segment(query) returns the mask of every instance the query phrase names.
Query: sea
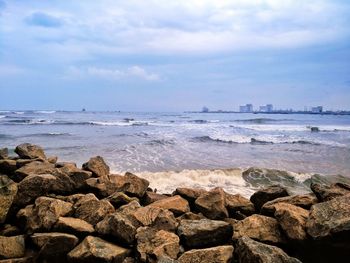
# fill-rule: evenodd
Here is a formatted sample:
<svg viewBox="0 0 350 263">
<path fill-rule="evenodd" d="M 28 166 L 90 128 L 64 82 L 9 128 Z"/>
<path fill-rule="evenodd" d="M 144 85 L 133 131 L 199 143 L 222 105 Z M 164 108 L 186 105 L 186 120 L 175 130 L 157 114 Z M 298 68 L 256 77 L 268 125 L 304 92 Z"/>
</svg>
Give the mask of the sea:
<svg viewBox="0 0 350 263">
<path fill-rule="evenodd" d="M 214 113 L 148 112 L 33 111 L 0 111 L 0 147 L 8 147 L 12 155 L 16 145 L 27 142 L 41 145 L 48 156 L 58 156 L 59 161 L 76 162 L 79 166 L 93 156 L 100 155 L 105 159 L 113 173 L 122 174 L 127 171 L 132 172 L 151 181 L 150 186 L 159 192 L 170 193 L 178 187 L 201 187 L 207 189 L 215 187 L 222 187 L 230 193 L 239 193 L 247 197 L 253 193 L 257 188 L 276 183 L 284 185 L 293 192 L 302 193 L 309 191 L 309 185 L 312 180 L 319 180 L 327 182 L 340 181 L 348 182 L 350 177 L 350 115 L 293 114 Z M 255 167 L 284 170 L 288 171 L 287 175 L 275 176 L 243 176 L 242 172 L 250 167 Z M 312 131 L 311 127 L 317 127 L 317 131 Z"/>
</svg>

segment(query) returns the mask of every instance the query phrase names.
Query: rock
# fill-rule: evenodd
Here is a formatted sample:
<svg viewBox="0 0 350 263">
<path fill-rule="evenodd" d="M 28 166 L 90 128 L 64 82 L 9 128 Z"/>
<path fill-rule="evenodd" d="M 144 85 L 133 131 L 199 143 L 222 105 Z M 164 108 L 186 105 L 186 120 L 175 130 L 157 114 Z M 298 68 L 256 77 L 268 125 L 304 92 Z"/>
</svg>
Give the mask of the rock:
<svg viewBox="0 0 350 263">
<path fill-rule="evenodd" d="M 254 205 L 257 211 L 260 211 L 261 207 L 267 202 L 276 199 L 276 198 L 288 196 L 288 193 L 286 189 L 278 185 L 274 185 L 261 190 L 260 190 L 256 192 L 251 196 L 250 200 Z"/>
<path fill-rule="evenodd" d="M 125 194 L 122 192 L 116 192 L 106 198 L 105 199 L 111 203 L 115 208 L 119 208 L 120 206 L 125 205 L 133 201 L 135 201 L 139 202 L 139 199 L 135 197 L 130 197 Z"/>
<path fill-rule="evenodd" d="M 50 174 L 54 174 L 56 170 L 54 165 L 48 162 L 37 161 L 33 161 L 31 162 L 26 164 L 20 168 L 15 171 L 15 180 L 18 182 L 22 181 L 24 178 L 30 175 Z"/>
<path fill-rule="evenodd" d="M 56 156 L 51 156 L 47 158 L 47 160 L 49 163 L 56 164 L 56 163 L 58 159 L 58 157 Z"/>
<path fill-rule="evenodd" d="M 178 262 L 181 263 L 230 263 L 233 256 L 233 252 L 234 250 L 233 246 L 216 246 L 218 247 L 214 247 L 203 249 L 193 249 L 189 251 L 186 252 L 179 257 Z"/>
<path fill-rule="evenodd" d="M 3 174 L 12 175 L 15 171 L 17 168 L 16 162 L 15 160 L 7 159 L 0 159 L 0 174 L 3 173 Z"/>
<path fill-rule="evenodd" d="M 126 244 L 128 245 L 132 245 L 135 239 L 136 232 L 136 228 L 128 218 L 127 216 L 122 214 L 122 213 L 115 212 L 115 213 L 107 215 L 105 218 L 96 225 L 96 230 L 99 234 L 103 235 L 112 236 L 116 238 L 121 242 Z"/>
<path fill-rule="evenodd" d="M 0 159 L 7 159 L 8 157 L 8 148 L 0 148 Z"/>
<path fill-rule="evenodd" d="M 80 200 L 82 198 L 86 196 L 85 194 L 72 194 L 74 195 L 65 196 L 55 195 L 55 198 L 64 201 L 74 204 Z"/>
<path fill-rule="evenodd" d="M 198 188 L 177 188 L 174 193 L 174 195 L 179 195 L 188 201 L 191 207 L 194 207 L 194 203 L 197 198 L 201 195 L 207 192 L 206 190 Z"/>
<path fill-rule="evenodd" d="M 240 212 L 241 213 L 246 216 L 252 215 L 255 211 L 255 208 L 253 203 L 239 194 L 234 195 L 226 193 L 225 195 L 226 201 L 226 207 L 228 211 L 230 216 L 235 218 L 239 217 Z"/>
<path fill-rule="evenodd" d="M 0 224 L 4 223 L 6 219 L 7 215 L 17 193 L 17 184 L 10 179 L 5 175 L 0 175 Z"/>
<path fill-rule="evenodd" d="M 318 200 L 314 194 L 307 194 L 303 195 L 297 195 L 278 198 L 274 199 L 274 200 L 266 202 L 262 207 L 261 210 L 261 214 L 269 216 L 274 216 L 275 210 L 275 206 L 281 203 L 285 203 L 297 206 L 308 210 L 310 209 L 312 205 L 316 204 Z"/>
<path fill-rule="evenodd" d="M 150 191 L 146 191 L 145 196 L 144 194 L 143 201 L 142 199 L 144 205 L 148 205 L 155 202 L 163 199 L 168 198 L 168 196 L 162 194 L 158 194 Z"/>
<path fill-rule="evenodd" d="M 243 220 L 237 222 L 234 226 L 234 230 L 232 238 L 235 241 L 244 236 L 246 236 L 258 241 L 270 244 L 278 245 L 282 244 L 286 242 L 285 238 L 280 230 L 279 224 L 276 219 L 269 217 L 261 215 L 254 214 L 254 215 L 248 217 Z"/>
<path fill-rule="evenodd" d="M 20 233 L 20 229 L 16 226 L 10 225 L 11 224 L 6 224 L 2 226 L 0 230 L 0 236 L 14 236 L 22 234 Z"/>
<path fill-rule="evenodd" d="M 236 250 L 237 256 L 238 254 L 238 259 L 240 263 L 250 263 L 254 262 L 265 263 L 302 263 L 298 259 L 288 256 L 283 250 L 279 248 L 274 246 L 268 245 L 255 241 L 248 237 L 244 236 L 239 239 L 237 243 Z"/>
<path fill-rule="evenodd" d="M 333 198 L 332 200 L 321 203 L 316 204 L 311 207 L 310 214 L 306 224 L 307 233 L 315 240 L 328 239 L 344 239 L 350 242 L 350 194 L 344 196 Z"/>
<path fill-rule="evenodd" d="M 219 221 L 206 219 L 200 220 L 182 220 L 178 228 L 177 232 L 183 243 L 186 247 L 191 248 L 199 248 L 222 245 L 226 243 L 230 240 L 232 236 L 233 230 L 232 226 L 228 223 L 223 221 Z"/>
<path fill-rule="evenodd" d="M 172 259 L 176 259 L 180 249 L 179 241 L 179 237 L 173 233 L 167 231 L 154 229 L 147 227 L 141 227 L 137 229 L 136 239 L 137 237 L 137 250 L 140 256 L 141 262 L 159 262 L 159 259 L 166 258 Z"/>
<path fill-rule="evenodd" d="M 99 263 L 122 263 L 124 259 L 128 256 L 130 252 L 129 250 L 108 242 L 98 237 L 88 236 L 76 247 L 71 251 L 67 255 L 69 262 L 76 263 L 94 262 Z"/>
<path fill-rule="evenodd" d="M 94 227 L 89 223 L 83 220 L 77 218 L 69 217 L 59 217 L 55 225 L 54 226 L 54 230 L 57 231 L 61 232 L 70 233 L 78 236 L 90 234 L 94 232 Z"/>
<path fill-rule="evenodd" d="M 166 198 L 156 201 L 149 205 L 151 207 L 156 207 L 160 208 L 167 209 L 172 212 L 173 212 L 175 216 L 183 214 L 190 211 L 190 209 L 188 201 L 178 195 L 177 195 L 170 197 Z"/>
<path fill-rule="evenodd" d="M 18 145 L 15 149 L 15 151 L 19 156 L 20 158 L 27 159 L 36 159 L 34 158 L 47 159 L 43 150 L 40 146 L 27 143 L 23 143 L 25 144 Z"/>
<path fill-rule="evenodd" d="M 70 164 L 66 165 L 62 166 L 64 167 L 56 168 L 59 172 L 60 172 L 66 175 L 73 181 L 75 185 L 75 189 L 82 190 L 86 187 L 86 180 L 92 177 L 92 172 L 79 169 L 74 165 L 68 165 Z"/>
<path fill-rule="evenodd" d="M 27 256 L 19 258 L 15 258 L 0 260 L 0 263 L 36 263 L 34 257 L 35 256 Z"/>
<path fill-rule="evenodd" d="M 38 257 L 38 260 L 42 262 L 44 261 L 49 262 L 59 262 L 66 261 L 66 254 L 70 251 L 76 246 L 79 241 L 77 237 L 69 234 L 52 232 L 53 233 L 36 233 L 31 236 L 32 241 L 40 250 Z"/>
<path fill-rule="evenodd" d="M 308 238 L 305 230 L 306 224 L 307 219 L 309 215 L 309 211 L 299 207 L 286 203 L 278 203 L 275 207 L 276 211 L 275 213 L 275 217 L 279 223 L 284 232 L 289 239 L 293 241 L 304 241 Z"/>
<path fill-rule="evenodd" d="M 82 198 L 74 204 L 75 210 L 75 217 L 79 218 L 93 225 L 97 224 L 100 221 L 109 214 L 114 212 L 115 210 L 113 206 L 106 200 L 99 200 L 92 194 L 87 194 L 86 196 Z"/>
<path fill-rule="evenodd" d="M 223 219 L 229 217 L 228 212 L 226 208 L 226 193 L 220 188 L 216 188 L 208 192 L 206 192 L 201 195 L 196 199 L 195 204 L 196 209 L 202 213 L 202 214 L 208 218 L 213 219 Z"/>
<path fill-rule="evenodd" d="M 139 208 L 141 208 L 141 206 L 137 201 L 133 201 L 129 203 L 120 207 L 119 207 L 117 211 L 124 214 L 128 215 L 133 213 Z"/>
<path fill-rule="evenodd" d="M 313 191 L 320 202 L 328 201 L 333 199 L 334 198 L 348 194 L 350 194 L 350 185 L 349 185 L 342 183 L 336 183 L 329 186 L 316 183 L 311 183 L 310 187 L 312 191 Z"/>
<path fill-rule="evenodd" d="M 100 156 L 95 156 L 97 157 L 90 158 L 90 160 L 82 165 L 83 170 L 91 171 L 94 176 L 99 177 L 104 176 L 108 176 L 110 171 L 109 166 L 105 163 L 104 159 Z"/>
<path fill-rule="evenodd" d="M 40 197 L 36 199 L 36 200 L 34 205 L 30 205 L 23 209 L 18 212 L 17 217 L 22 226 L 24 226 L 25 230 L 29 233 L 44 231 L 50 231 L 53 225 L 55 224 L 59 217 L 68 215 L 72 213 L 72 204 L 67 202 L 62 201 L 57 199 L 46 197 Z"/>
<path fill-rule="evenodd" d="M 7 259 L 12 258 L 16 258 L 23 257 L 25 253 L 25 240 L 23 235 L 20 235 L 16 236 L 8 237 L 0 236 L 0 259 L 3 258 Z"/>
<path fill-rule="evenodd" d="M 178 221 L 179 223 L 182 220 L 186 220 L 184 219 L 190 220 L 194 220 L 207 219 L 201 214 L 202 213 L 196 214 L 192 212 L 188 212 L 176 218 Z"/>
</svg>

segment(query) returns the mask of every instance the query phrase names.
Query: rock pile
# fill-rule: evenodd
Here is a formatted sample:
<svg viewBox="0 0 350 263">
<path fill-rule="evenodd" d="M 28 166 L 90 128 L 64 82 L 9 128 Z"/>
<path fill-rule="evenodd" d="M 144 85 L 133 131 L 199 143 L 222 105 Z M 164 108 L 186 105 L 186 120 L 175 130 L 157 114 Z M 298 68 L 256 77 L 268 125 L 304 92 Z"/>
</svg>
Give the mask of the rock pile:
<svg viewBox="0 0 350 263">
<path fill-rule="evenodd" d="M 238 194 L 232 195 L 217 187 L 209 191 L 201 189 L 178 188 L 171 194 L 157 194 L 150 189 L 148 181 L 130 173 L 123 175 L 110 174 L 110 169 L 101 156 L 93 157 L 79 169 L 74 163 L 58 162 L 56 157 L 47 157 L 40 146 L 29 144 L 21 144 L 15 150 L 18 156 L 9 158 L 7 149 L 0 149 L 0 263 L 59 262 L 106 262 L 121 263 L 144 262 L 180 263 L 273 262 L 348 262 L 350 255 L 350 186 L 343 183 L 331 185 L 311 184 L 312 194 L 289 196 L 287 190 L 280 186 L 274 185 L 256 192 L 249 200 Z M 254 173 L 254 168 L 250 168 L 248 173 Z"/>
</svg>

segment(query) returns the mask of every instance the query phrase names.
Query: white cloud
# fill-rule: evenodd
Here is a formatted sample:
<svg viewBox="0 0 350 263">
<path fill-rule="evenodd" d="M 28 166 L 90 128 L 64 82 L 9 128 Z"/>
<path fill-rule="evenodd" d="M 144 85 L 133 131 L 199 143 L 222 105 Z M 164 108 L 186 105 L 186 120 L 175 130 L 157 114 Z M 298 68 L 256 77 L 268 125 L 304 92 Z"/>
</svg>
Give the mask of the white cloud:
<svg viewBox="0 0 350 263">
<path fill-rule="evenodd" d="M 26 72 L 26 70 L 18 66 L 9 64 L 0 64 L 0 76 L 6 77 L 7 76 L 14 76 L 22 74 Z"/>
</svg>

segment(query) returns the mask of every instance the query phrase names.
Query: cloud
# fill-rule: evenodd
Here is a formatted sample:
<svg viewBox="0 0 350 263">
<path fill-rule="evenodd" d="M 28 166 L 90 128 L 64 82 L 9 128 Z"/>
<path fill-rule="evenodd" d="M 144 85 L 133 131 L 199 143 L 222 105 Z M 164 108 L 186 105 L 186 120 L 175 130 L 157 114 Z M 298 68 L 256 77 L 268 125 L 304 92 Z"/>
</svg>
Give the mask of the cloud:
<svg viewBox="0 0 350 263">
<path fill-rule="evenodd" d="M 24 73 L 26 70 L 18 66 L 9 64 L 0 64 L 0 76 L 5 77 L 17 76 Z"/>
<path fill-rule="evenodd" d="M 63 24 L 63 20 L 54 16 L 41 12 L 36 12 L 32 14 L 29 17 L 25 18 L 25 22 L 30 25 L 43 27 L 54 28 L 61 27 Z"/>
</svg>

